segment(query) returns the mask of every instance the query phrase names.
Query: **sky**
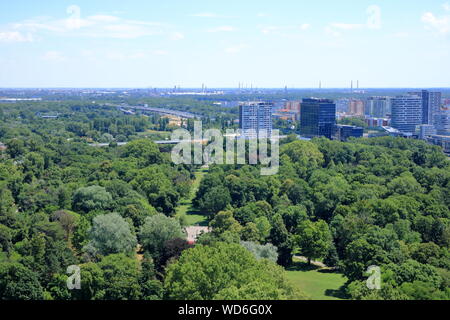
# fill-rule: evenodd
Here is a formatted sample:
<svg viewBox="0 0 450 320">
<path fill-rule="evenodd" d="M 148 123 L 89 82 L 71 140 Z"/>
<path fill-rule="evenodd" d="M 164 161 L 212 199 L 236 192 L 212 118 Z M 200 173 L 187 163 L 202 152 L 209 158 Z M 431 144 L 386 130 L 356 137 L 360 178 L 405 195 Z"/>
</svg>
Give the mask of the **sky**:
<svg viewBox="0 0 450 320">
<path fill-rule="evenodd" d="M 443 0 L 270 0 L 207 0 L 89 0 L 23 0 L 5 1 L 0 2 L 0 87 L 94 87 L 101 88 L 201 87 L 203 83 L 209 88 L 223 88 L 238 87 L 238 83 L 259 88 L 316 88 L 321 80 L 323 89 L 349 87 L 351 80 L 360 82 L 360 87 L 413 87 L 417 88 L 450 87 L 450 2 Z"/>
</svg>

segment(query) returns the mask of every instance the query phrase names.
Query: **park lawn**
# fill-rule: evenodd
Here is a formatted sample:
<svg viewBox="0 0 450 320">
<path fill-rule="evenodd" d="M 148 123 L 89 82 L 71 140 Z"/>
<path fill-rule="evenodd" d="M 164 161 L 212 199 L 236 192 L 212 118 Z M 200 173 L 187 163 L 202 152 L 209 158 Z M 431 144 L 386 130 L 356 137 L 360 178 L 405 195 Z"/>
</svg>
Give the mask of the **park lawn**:
<svg viewBox="0 0 450 320">
<path fill-rule="evenodd" d="M 347 279 L 341 274 L 332 271 L 328 269 L 324 269 L 314 266 L 308 266 L 307 263 L 296 261 L 292 267 L 287 268 L 287 278 L 303 292 L 314 300 L 338 300 L 347 298 L 345 294 L 342 290 L 342 287 L 345 283 Z"/>
<path fill-rule="evenodd" d="M 197 225 L 204 226 L 208 226 L 208 221 L 207 217 L 199 212 L 193 207 L 192 202 L 195 197 L 197 191 L 199 187 L 201 180 L 208 170 L 203 168 L 195 172 L 195 179 L 192 185 L 191 194 L 188 199 L 185 199 L 181 201 L 179 206 L 176 209 L 176 216 L 182 215 L 186 215 L 186 221 L 189 226 Z"/>
<path fill-rule="evenodd" d="M 186 220 L 189 226 L 199 225 L 200 226 L 208 226 L 208 221 L 206 217 L 204 215 L 196 214 L 188 212 Z"/>
</svg>

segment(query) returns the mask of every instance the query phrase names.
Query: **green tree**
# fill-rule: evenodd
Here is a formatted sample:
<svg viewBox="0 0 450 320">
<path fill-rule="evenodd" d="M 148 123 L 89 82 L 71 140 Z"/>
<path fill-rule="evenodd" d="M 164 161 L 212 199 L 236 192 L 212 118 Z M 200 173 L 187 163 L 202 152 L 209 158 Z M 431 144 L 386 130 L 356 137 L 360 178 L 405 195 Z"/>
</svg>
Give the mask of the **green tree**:
<svg viewBox="0 0 450 320">
<path fill-rule="evenodd" d="M 6 226 L 11 227 L 15 224 L 17 217 L 16 211 L 16 207 L 12 195 L 11 191 L 7 188 L 6 183 L 0 181 L 0 223 Z"/>
<path fill-rule="evenodd" d="M 148 251 L 155 260 L 159 260 L 161 253 L 164 248 L 166 241 L 178 238 L 185 238 L 185 235 L 177 219 L 167 217 L 162 214 L 156 214 L 156 215 L 145 218 L 145 222 L 141 227 L 139 235 L 140 242 L 144 250 Z"/>
<path fill-rule="evenodd" d="M 132 253 L 137 244 L 136 236 L 131 232 L 129 223 L 124 220 L 121 216 L 115 213 L 105 215 L 101 215 L 94 218 L 92 227 L 89 232 L 89 242 L 85 248 L 86 252 L 93 256 L 102 255 L 106 255 L 114 253 Z"/>
<path fill-rule="evenodd" d="M 100 300 L 104 299 L 105 295 L 105 280 L 104 276 L 103 271 L 98 264 L 91 262 L 80 265 L 81 290 L 72 290 L 72 294 L 74 299 L 81 300 Z"/>
<path fill-rule="evenodd" d="M 235 233 L 236 234 L 240 234 L 242 230 L 242 226 L 235 220 L 233 216 L 233 212 L 229 210 L 225 211 L 222 211 L 216 214 L 215 218 L 210 222 L 210 226 L 213 230 L 212 231 L 213 234 L 218 235 L 227 232 Z M 257 230 L 255 226 L 256 232 Z"/>
<path fill-rule="evenodd" d="M 259 241 L 261 237 L 258 229 L 256 224 L 252 222 L 249 222 L 242 228 L 241 235 L 242 240 L 246 241 L 259 242 Z"/>
<path fill-rule="evenodd" d="M 364 275 L 368 267 L 372 265 L 380 265 L 386 263 L 385 257 L 385 252 L 380 247 L 370 243 L 365 239 L 359 239 L 351 242 L 346 250 L 345 258 L 343 261 L 343 272 L 351 281 L 356 280 L 360 280 L 364 278 Z"/>
<path fill-rule="evenodd" d="M 224 187 L 220 186 L 216 186 L 207 191 L 203 197 L 199 201 L 199 208 L 203 211 L 208 214 L 214 214 L 220 211 L 225 209 L 231 202 L 231 198 L 228 189 Z"/>
<path fill-rule="evenodd" d="M 293 243 L 291 234 L 287 230 L 282 218 L 280 214 L 278 214 L 273 218 L 272 227 L 269 239 L 272 244 L 278 247 L 279 256 L 278 260 L 278 264 L 286 267 L 290 265 L 292 262 L 293 253 L 292 255 L 293 247 Z"/>
<path fill-rule="evenodd" d="M 254 242 L 246 241 L 241 241 L 241 245 L 251 252 L 258 259 L 266 259 L 270 260 L 274 262 L 277 262 L 278 258 L 278 248 L 269 243 L 264 245 L 262 245 Z"/>
<path fill-rule="evenodd" d="M 269 236 L 270 234 L 271 228 L 272 228 L 268 219 L 269 218 L 263 217 L 259 217 L 255 219 L 255 223 L 256 227 L 258 230 L 259 234 L 259 238 L 258 240 L 263 243 L 264 243 Z"/>
<path fill-rule="evenodd" d="M 93 210 L 103 210 L 108 209 L 111 204 L 112 200 L 111 194 L 107 192 L 105 188 L 98 186 L 91 186 L 78 189 L 74 194 L 72 204 L 73 210 L 78 211 L 84 212 L 86 213 Z"/>
<path fill-rule="evenodd" d="M 145 254 L 141 264 L 142 271 L 141 272 L 140 283 L 142 290 L 142 300 L 158 300 L 162 299 L 163 291 L 163 284 L 156 278 L 156 274 L 155 265 L 152 258 L 147 254 Z"/>
<path fill-rule="evenodd" d="M 44 298 L 44 292 L 42 287 L 38 280 L 37 274 L 28 268 L 18 263 L 5 263 L 0 265 L 0 299 L 5 300 L 40 300 Z"/>
<path fill-rule="evenodd" d="M 287 155 L 294 164 L 294 167 L 297 173 L 301 177 L 306 177 L 306 174 L 312 170 L 321 167 L 324 163 L 324 158 L 318 147 L 314 143 L 306 141 L 297 141 L 281 146 L 281 155 Z"/>
<path fill-rule="evenodd" d="M 320 219 L 318 222 L 312 222 L 307 220 L 299 224 L 296 236 L 296 242 L 299 248 L 301 253 L 308 258 L 308 263 L 311 264 L 311 260 L 325 257 L 328 252 L 332 240 L 332 236 L 328 226 L 326 222 Z"/>
<path fill-rule="evenodd" d="M 139 163 L 140 167 L 145 167 L 152 164 L 157 164 L 163 162 L 163 157 L 159 150 L 157 145 L 149 139 L 144 139 L 140 140 L 136 140 L 132 141 L 125 146 L 122 153 L 122 157 L 126 157 L 128 158 L 133 157 L 139 159 Z"/>
<path fill-rule="evenodd" d="M 298 299 L 303 297 L 290 283 L 285 277 L 285 273 L 282 268 L 267 260 L 257 260 L 249 251 L 238 244 L 230 244 L 218 243 L 213 246 L 206 246 L 198 245 L 194 248 L 184 251 L 179 260 L 169 266 L 164 284 L 167 298 L 171 299 L 194 300 L 229 299 L 238 297 L 242 299 L 260 299 L 264 298 L 279 299 Z"/>
<path fill-rule="evenodd" d="M 139 284 L 140 270 L 140 266 L 135 257 L 129 257 L 124 254 L 111 254 L 111 255 L 104 257 L 98 265 L 103 270 L 104 286 L 104 294 L 103 299 L 110 300 L 138 300 L 141 296 L 141 288 Z"/>
<path fill-rule="evenodd" d="M 12 248 L 12 240 L 13 230 L 4 225 L 0 224 L 0 252 L 3 251 L 9 253 Z"/>
<path fill-rule="evenodd" d="M 389 182 L 387 186 L 389 190 L 392 194 L 406 194 L 414 192 L 419 192 L 419 193 L 423 191 L 421 186 L 413 176 L 409 173 L 405 173 L 400 176 L 395 178 L 390 182 Z"/>
</svg>

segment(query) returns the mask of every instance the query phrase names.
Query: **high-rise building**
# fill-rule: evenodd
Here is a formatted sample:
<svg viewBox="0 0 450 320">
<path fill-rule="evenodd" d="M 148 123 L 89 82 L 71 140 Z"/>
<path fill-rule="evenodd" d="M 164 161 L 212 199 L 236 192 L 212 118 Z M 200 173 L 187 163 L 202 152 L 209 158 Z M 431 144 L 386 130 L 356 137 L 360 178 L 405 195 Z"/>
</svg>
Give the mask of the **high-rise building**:
<svg viewBox="0 0 450 320">
<path fill-rule="evenodd" d="M 351 115 L 363 117 L 364 115 L 364 102 L 361 100 L 359 100 L 351 99 L 349 103 L 349 112 Z"/>
<path fill-rule="evenodd" d="M 287 101 L 285 105 L 285 109 L 289 111 L 288 112 L 294 115 L 294 119 L 295 121 L 299 121 L 300 117 L 300 113 L 301 105 L 300 101 Z"/>
<path fill-rule="evenodd" d="M 449 110 L 450 110 L 450 99 L 444 99 L 443 101 L 443 105 L 442 109 Z"/>
<path fill-rule="evenodd" d="M 379 118 L 385 118 L 391 111 L 391 99 L 388 97 L 368 97 L 365 102 L 365 115 L 372 117 Z"/>
<path fill-rule="evenodd" d="M 242 136 L 249 139 L 258 138 L 271 137 L 272 133 L 272 112 L 274 104 L 271 102 L 247 102 L 241 104 L 239 109 L 240 113 L 240 128 L 242 131 Z"/>
<path fill-rule="evenodd" d="M 431 92 L 427 90 L 423 90 L 419 92 L 412 92 L 408 94 L 415 95 L 421 97 L 422 103 L 422 124 L 434 124 L 434 115 L 440 112 L 441 104 L 441 99 L 442 95 L 441 92 Z"/>
<path fill-rule="evenodd" d="M 432 125 L 427 124 L 423 124 L 419 126 L 419 139 L 426 140 L 427 138 L 428 137 L 432 135 L 436 135 L 436 130 L 434 126 Z"/>
<path fill-rule="evenodd" d="M 422 124 L 422 97 L 415 95 L 407 95 L 403 96 L 398 96 L 392 99 L 392 119 L 391 126 L 396 129 L 402 132 L 407 133 L 414 133 L 416 130 L 416 126 Z"/>
<path fill-rule="evenodd" d="M 437 145 L 442 147 L 444 152 L 450 154 L 450 136 L 444 135 L 432 135 L 427 138 L 427 141 L 432 144 Z"/>
<path fill-rule="evenodd" d="M 287 101 L 285 104 L 285 109 L 292 111 L 300 112 L 300 101 Z"/>
<path fill-rule="evenodd" d="M 334 133 L 336 124 L 336 104 L 332 100 L 326 99 L 316 99 L 312 98 L 310 99 L 303 99 L 301 104 L 300 127 L 301 134 L 306 137 L 311 137 L 324 136 L 331 139 Z"/>
<path fill-rule="evenodd" d="M 443 110 L 434 116 L 434 126 L 436 129 L 438 135 L 450 135 L 450 110 Z"/>
<path fill-rule="evenodd" d="M 345 98 L 341 99 L 339 99 L 335 101 L 336 105 L 336 110 L 337 112 L 341 112 L 348 113 L 349 109 L 350 100 Z"/>
</svg>

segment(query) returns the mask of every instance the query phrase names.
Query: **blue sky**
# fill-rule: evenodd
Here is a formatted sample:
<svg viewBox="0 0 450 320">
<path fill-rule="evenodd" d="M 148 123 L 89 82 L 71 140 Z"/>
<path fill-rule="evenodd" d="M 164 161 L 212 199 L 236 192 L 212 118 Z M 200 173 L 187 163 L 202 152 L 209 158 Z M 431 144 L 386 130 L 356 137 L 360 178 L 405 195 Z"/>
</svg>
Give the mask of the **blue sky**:
<svg viewBox="0 0 450 320">
<path fill-rule="evenodd" d="M 56 0 L 16 0 L 0 2 L 0 87 L 174 87 L 201 87 L 203 82 L 209 87 L 237 87 L 239 82 L 258 87 L 316 87 L 321 79 L 323 87 L 348 87 L 351 80 L 359 80 L 362 87 L 450 87 L 450 2 L 443 0 L 369 0 L 281 0 L 273 1 L 233 0 L 185 1 L 121 0 L 72 1 Z"/>
</svg>

